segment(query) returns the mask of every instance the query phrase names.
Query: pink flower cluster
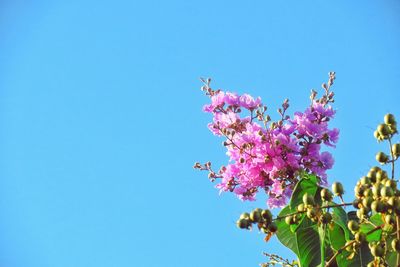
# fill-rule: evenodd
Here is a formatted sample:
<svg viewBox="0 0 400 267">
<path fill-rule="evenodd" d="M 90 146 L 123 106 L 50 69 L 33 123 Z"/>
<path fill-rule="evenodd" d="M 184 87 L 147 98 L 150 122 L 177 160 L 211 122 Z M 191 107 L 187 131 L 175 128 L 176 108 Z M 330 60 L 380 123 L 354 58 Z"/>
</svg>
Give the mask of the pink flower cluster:
<svg viewBox="0 0 400 267">
<path fill-rule="evenodd" d="M 213 134 L 225 137 L 224 145 L 226 146 L 230 164 L 222 167 L 217 173 L 206 167 L 210 172 L 210 178 L 220 180 L 216 187 L 223 191 L 234 192 L 241 200 L 254 200 L 258 191 L 264 190 L 268 196 L 267 204 L 271 207 L 280 207 L 286 204 L 294 186 L 298 180 L 300 172 L 304 171 L 318 176 L 321 184 L 327 184 L 327 177 L 326 170 L 331 169 L 334 163 L 332 155 L 326 151 L 320 151 L 323 145 L 333 147 L 338 140 L 339 129 L 328 129 L 328 123 L 333 117 L 335 112 L 327 101 L 316 100 L 312 97 L 312 104 L 303 112 L 296 112 L 292 118 L 284 114 L 289 106 L 287 99 L 279 110 L 282 119 L 276 122 L 271 122 L 269 116 L 265 116 L 266 107 L 262 103 L 260 98 L 255 99 L 247 94 L 240 95 L 216 90 L 207 87 L 202 89 L 211 97 L 211 104 L 204 106 L 204 111 L 213 114 L 213 122 L 207 125 Z"/>
</svg>

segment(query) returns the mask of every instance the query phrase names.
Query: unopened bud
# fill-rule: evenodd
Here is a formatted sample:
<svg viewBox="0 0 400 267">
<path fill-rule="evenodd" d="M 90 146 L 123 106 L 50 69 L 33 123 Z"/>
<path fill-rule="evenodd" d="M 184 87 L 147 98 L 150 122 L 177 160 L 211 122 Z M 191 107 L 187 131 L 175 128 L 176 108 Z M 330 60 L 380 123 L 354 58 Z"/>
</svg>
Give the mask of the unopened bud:
<svg viewBox="0 0 400 267">
<path fill-rule="evenodd" d="M 378 152 L 376 155 L 376 159 L 379 163 L 383 164 L 387 162 L 389 158 L 388 157 L 385 153 L 381 152 Z"/>
<path fill-rule="evenodd" d="M 336 182 L 332 184 L 332 189 L 333 193 L 337 196 L 340 196 L 344 194 L 344 190 L 342 184 L 340 182 Z"/>
</svg>

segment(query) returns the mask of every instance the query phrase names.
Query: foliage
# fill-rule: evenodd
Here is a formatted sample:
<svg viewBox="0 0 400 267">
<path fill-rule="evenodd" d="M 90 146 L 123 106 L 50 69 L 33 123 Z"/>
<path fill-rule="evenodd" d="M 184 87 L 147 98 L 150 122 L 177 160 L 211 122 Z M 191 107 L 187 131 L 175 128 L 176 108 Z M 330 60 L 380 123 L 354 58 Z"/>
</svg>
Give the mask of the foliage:
<svg viewBox="0 0 400 267">
<path fill-rule="evenodd" d="M 238 228 L 249 229 L 256 227 L 266 235 L 267 242 L 274 234 L 283 245 L 290 249 L 297 257 L 296 261 L 290 262 L 275 254 L 264 254 L 271 260 L 261 266 L 274 266 L 278 264 L 285 266 L 337 266 L 341 267 L 356 266 L 400 266 L 400 193 L 395 176 L 395 162 L 400 156 L 400 143 L 393 144 L 393 136 L 397 134 L 397 125 L 394 115 L 390 114 L 385 115 L 383 123 L 379 124 L 374 134 L 379 143 L 385 141 L 389 144 L 389 155 L 382 152 L 376 153 L 376 160 L 382 165 L 391 165 L 391 174 L 376 165 L 369 172 L 358 180 L 354 189 L 355 197 L 354 202 L 348 203 L 343 202 L 344 188 L 340 182 L 333 183 L 331 189 L 327 188 L 327 178 L 326 171 L 332 167 L 333 159 L 330 153 L 321 150 L 321 144 L 333 147 L 337 141 L 339 130 L 327 127 L 335 112 L 329 104 L 334 102 L 332 88 L 336 73 L 330 71 L 328 83 L 322 85 L 324 92 L 323 96 L 317 100 L 317 92 L 312 91 L 310 106 L 303 112 L 296 112 L 292 119 L 286 113 L 290 103 L 286 99 L 278 111 L 281 117 L 278 121 L 272 122 L 270 116 L 266 115 L 267 107 L 262 104 L 260 98 L 255 99 L 246 94 L 240 96 L 236 94 L 211 89 L 209 79 L 205 80 L 202 89 L 211 99 L 211 104 L 205 106 L 204 110 L 213 114 L 215 120 L 208 126 L 215 135 L 224 137 L 231 163 L 216 172 L 211 168 L 211 163 L 202 164 L 196 163 L 195 168 L 208 171 L 210 180 L 221 179 L 217 187 L 222 191 L 234 192 L 241 200 L 254 200 L 256 195 L 262 189 L 266 192 L 268 207 L 281 207 L 279 214 L 274 217 L 270 210 L 258 208 L 242 214 L 237 222 Z M 242 117 L 242 110 L 247 110 L 250 116 Z M 345 206 L 351 206 L 356 210 L 346 211 Z"/>
</svg>

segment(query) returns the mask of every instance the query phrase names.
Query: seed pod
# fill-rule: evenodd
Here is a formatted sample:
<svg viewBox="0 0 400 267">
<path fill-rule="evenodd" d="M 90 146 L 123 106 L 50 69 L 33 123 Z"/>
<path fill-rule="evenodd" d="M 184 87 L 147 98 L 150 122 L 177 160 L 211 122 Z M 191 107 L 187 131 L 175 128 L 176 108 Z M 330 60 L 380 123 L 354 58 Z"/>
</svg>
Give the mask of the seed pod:
<svg viewBox="0 0 400 267">
<path fill-rule="evenodd" d="M 393 239 L 391 243 L 391 245 L 394 251 L 399 252 L 400 252 L 400 240 L 398 239 Z"/>
<path fill-rule="evenodd" d="M 307 193 L 306 192 L 303 196 L 303 202 L 306 206 L 311 205 L 312 207 L 315 203 L 314 198 L 311 194 Z"/>
<path fill-rule="evenodd" d="M 246 212 L 244 214 L 243 212 L 240 216 L 240 219 L 245 219 L 249 220 L 250 218 L 250 214 Z"/>
<path fill-rule="evenodd" d="M 392 152 L 395 156 L 396 158 L 400 156 L 400 143 L 395 143 L 397 144 L 393 144 L 392 147 Z"/>
<path fill-rule="evenodd" d="M 396 190 L 397 186 L 397 182 L 393 180 L 389 179 L 385 182 L 386 187 L 387 186 L 390 187 L 394 190 Z"/>
<path fill-rule="evenodd" d="M 339 196 L 343 195 L 344 191 L 342 184 L 339 182 L 334 182 L 332 185 L 332 189 L 333 193 L 337 196 Z"/>
<path fill-rule="evenodd" d="M 371 250 L 371 254 L 375 257 L 382 257 L 384 254 L 384 248 L 378 244 L 374 245 L 373 245 L 370 250 Z"/>
<path fill-rule="evenodd" d="M 323 224 L 327 224 L 331 222 L 332 220 L 332 215 L 329 213 L 324 213 L 321 217 L 321 221 Z"/>
<path fill-rule="evenodd" d="M 366 234 L 362 232 L 357 232 L 355 235 L 355 240 L 360 243 L 364 243 L 366 240 Z"/>
<path fill-rule="evenodd" d="M 376 159 L 379 163 L 383 164 L 387 162 L 389 158 L 388 157 L 385 153 L 381 152 L 378 152 L 376 155 Z"/>
<path fill-rule="evenodd" d="M 383 202 L 379 200 L 374 200 L 371 204 L 371 209 L 375 212 L 376 212 L 380 213 L 385 211 L 385 206 Z"/>
<path fill-rule="evenodd" d="M 309 209 L 308 208 L 306 215 L 307 213 L 307 217 L 310 219 L 314 219 L 316 216 L 316 210 L 313 208 Z"/>
<path fill-rule="evenodd" d="M 395 223 L 395 217 L 393 215 L 389 214 L 388 213 L 385 217 L 385 223 L 389 225 L 394 225 Z"/>
<path fill-rule="evenodd" d="M 268 230 L 273 233 L 275 233 L 278 229 L 277 224 L 276 226 L 275 222 L 272 222 L 272 223 L 268 225 Z"/>
<path fill-rule="evenodd" d="M 379 182 L 383 180 L 388 178 L 387 172 L 383 170 L 380 170 L 382 171 L 377 172 L 376 179 L 377 177 L 377 183 L 379 180 Z"/>
<path fill-rule="evenodd" d="M 385 124 L 392 125 L 392 124 L 396 124 L 396 122 L 395 118 L 393 114 L 388 113 L 389 114 L 387 114 L 384 116 L 384 120 Z"/>
<path fill-rule="evenodd" d="M 362 205 L 365 207 L 370 207 L 372 202 L 373 202 L 373 198 L 371 197 L 365 197 L 362 201 Z"/>
<path fill-rule="evenodd" d="M 241 218 L 241 219 L 238 220 L 236 224 L 237 224 L 237 226 L 241 229 L 249 229 L 250 225 L 251 225 L 249 220 Z"/>
<path fill-rule="evenodd" d="M 370 179 L 371 183 L 375 183 L 376 181 L 376 177 L 377 171 L 372 169 L 368 172 L 367 177 Z"/>
<path fill-rule="evenodd" d="M 360 180 L 361 185 L 370 185 L 371 183 L 371 179 L 369 177 L 365 176 L 363 176 Z"/>
<path fill-rule="evenodd" d="M 361 205 L 362 203 L 361 199 L 355 199 L 352 203 L 353 207 L 357 209 L 361 208 L 360 207 L 360 203 Z"/>
<path fill-rule="evenodd" d="M 384 124 L 380 124 L 377 129 L 378 133 L 381 135 L 386 137 L 387 136 L 391 133 L 390 129 L 389 129 L 388 125 Z"/>
<path fill-rule="evenodd" d="M 375 184 L 372 188 L 372 190 L 373 196 L 377 198 L 380 197 L 382 186 L 383 188 L 382 184 L 378 183 L 380 184 Z"/>
<path fill-rule="evenodd" d="M 364 197 L 372 197 L 373 195 L 373 193 L 371 189 L 370 188 L 366 188 L 368 189 L 365 189 L 364 194 L 363 193 Z"/>
<path fill-rule="evenodd" d="M 390 197 L 394 195 L 393 189 L 391 187 L 385 186 L 381 188 L 381 192 L 380 193 L 382 197 Z"/>
<path fill-rule="evenodd" d="M 250 214 L 250 219 L 253 223 L 254 222 L 258 223 L 262 221 L 261 213 L 261 209 L 257 209 L 253 210 Z"/>
<path fill-rule="evenodd" d="M 287 216 L 285 219 L 286 224 L 290 225 L 293 224 L 294 224 L 294 217 L 292 216 Z"/>
<path fill-rule="evenodd" d="M 297 206 L 297 211 L 300 212 L 304 212 L 306 209 L 304 204 L 302 203 Z"/>
<path fill-rule="evenodd" d="M 263 210 L 261 213 L 262 218 L 264 218 L 264 220 L 268 223 L 272 222 L 272 214 L 270 210 Z"/>
<path fill-rule="evenodd" d="M 360 228 L 359 223 L 354 220 L 350 220 L 347 225 L 349 229 L 353 232 L 357 232 Z"/>
<path fill-rule="evenodd" d="M 324 201 L 332 201 L 332 194 L 327 188 L 323 188 L 321 191 L 321 199 Z"/>
</svg>

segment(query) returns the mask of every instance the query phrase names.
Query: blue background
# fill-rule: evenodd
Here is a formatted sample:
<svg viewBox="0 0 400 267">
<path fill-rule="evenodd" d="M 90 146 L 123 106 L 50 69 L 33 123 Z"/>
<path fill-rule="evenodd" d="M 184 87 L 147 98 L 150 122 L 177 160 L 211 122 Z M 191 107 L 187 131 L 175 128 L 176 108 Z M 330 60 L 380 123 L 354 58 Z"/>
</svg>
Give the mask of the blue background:
<svg viewBox="0 0 400 267">
<path fill-rule="evenodd" d="M 263 261 L 262 251 L 280 253 L 287 257 L 293 256 L 275 241 L 266 244 L 261 233 L 241 231 L 234 226 L 241 212 L 257 207 L 265 207 L 265 200 L 243 203 L 230 194 L 219 195 L 204 173 L 192 170 L 193 162 L 212 160 L 216 166 L 228 162 L 220 140 L 209 133 L 206 125 L 211 118 L 200 110 L 208 100 L 201 94 L 199 76 L 212 77 L 215 87 L 262 97 L 275 118 L 274 111 L 287 96 L 291 101 L 291 112 L 304 109 L 308 102 L 309 91 L 328 79 L 327 73 L 332 70 L 338 72 L 335 86 L 337 115 L 332 125 L 341 128 L 341 138 L 335 151 L 336 165 L 329 173 L 329 181 L 341 180 L 351 195 L 356 180 L 375 164 L 374 155 L 385 146 L 376 142 L 371 134 L 386 112 L 392 112 L 400 119 L 400 2 L 392 0 L 382 1 L 178 1 L 76 1 L 38 1 L 2 0 L 0 7 L 0 266 L 5 267 L 106 267 L 254 266 Z"/>
</svg>

